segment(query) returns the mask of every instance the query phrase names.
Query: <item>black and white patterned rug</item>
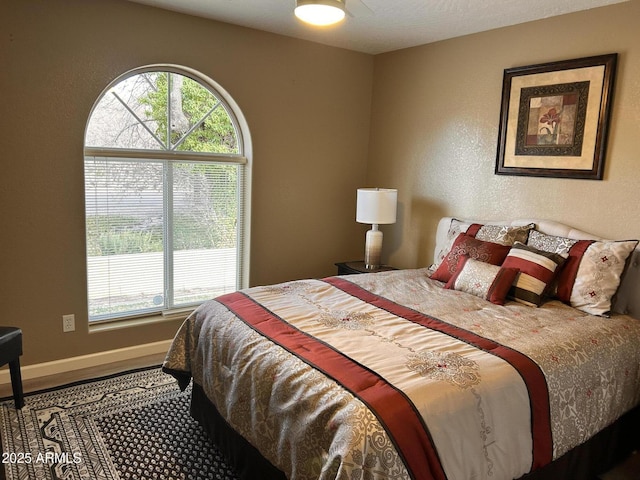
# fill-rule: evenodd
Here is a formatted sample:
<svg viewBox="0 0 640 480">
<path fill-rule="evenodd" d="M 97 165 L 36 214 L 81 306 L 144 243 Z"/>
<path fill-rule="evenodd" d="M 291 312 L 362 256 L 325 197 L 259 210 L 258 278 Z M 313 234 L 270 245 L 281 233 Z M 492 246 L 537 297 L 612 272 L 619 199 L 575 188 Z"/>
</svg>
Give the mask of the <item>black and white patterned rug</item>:
<svg viewBox="0 0 640 480">
<path fill-rule="evenodd" d="M 175 379 L 155 367 L 102 378 L 91 382 L 80 383 L 27 395 L 25 408 L 16 412 L 12 399 L 7 399 L 0 403 L 0 435 L 2 439 L 2 462 L 7 480 L 30 479 L 54 480 L 181 479 L 206 479 L 237 480 L 236 475 L 210 441 L 202 428 L 189 414 L 190 391 L 180 392 Z"/>
</svg>

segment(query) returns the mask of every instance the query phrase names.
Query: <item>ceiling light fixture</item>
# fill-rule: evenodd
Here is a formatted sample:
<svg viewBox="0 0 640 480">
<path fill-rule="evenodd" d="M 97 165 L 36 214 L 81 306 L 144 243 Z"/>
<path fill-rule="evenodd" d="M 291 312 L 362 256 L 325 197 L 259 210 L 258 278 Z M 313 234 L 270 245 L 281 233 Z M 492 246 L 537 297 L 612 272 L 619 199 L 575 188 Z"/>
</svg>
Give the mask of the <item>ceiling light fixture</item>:
<svg viewBox="0 0 640 480">
<path fill-rule="evenodd" d="M 296 16 L 301 20 L 307 23 L 320 26 L 325 26 L 334 24 L 344 19 L 345 15 L 345 4 L 346 0 L 296 0 L 296 7 L 294 11 Z"/>
</svg>

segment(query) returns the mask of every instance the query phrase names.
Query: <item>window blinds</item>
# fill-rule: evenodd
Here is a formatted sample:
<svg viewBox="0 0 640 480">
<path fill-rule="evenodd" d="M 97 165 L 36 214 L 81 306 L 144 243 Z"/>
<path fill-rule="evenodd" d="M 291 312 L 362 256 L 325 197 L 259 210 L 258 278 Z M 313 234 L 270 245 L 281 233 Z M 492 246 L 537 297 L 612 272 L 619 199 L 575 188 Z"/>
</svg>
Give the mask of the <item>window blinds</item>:
<svg viewBox="0 0 640 480">
<path fill-rule="evenodd" d="M 185 307 L 236 289 L 240 285 L 238 260 L 242 237 L 238 215 L 241 208 L 244 160 L 238 156 L 238 163 L 209 161 L 185 161 L 173 159 L 145 159 L 102 156 L 86 156 L 85 161 L 85 195 L 87 230 L 87 262 L 89 313 L 90 321 L 141 315 Z"/>
</svg>

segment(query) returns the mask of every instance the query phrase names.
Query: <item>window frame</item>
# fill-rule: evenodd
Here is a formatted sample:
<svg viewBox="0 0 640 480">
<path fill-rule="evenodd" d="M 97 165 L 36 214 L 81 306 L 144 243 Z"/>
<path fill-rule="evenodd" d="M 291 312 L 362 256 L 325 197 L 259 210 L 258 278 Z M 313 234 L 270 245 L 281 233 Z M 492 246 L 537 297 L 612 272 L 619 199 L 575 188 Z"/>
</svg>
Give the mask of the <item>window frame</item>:
<svg viewBox="0 0 640 480">
<path fill-rule="evenodd" d="M 232 164 L 240 166 L 239 173 L 238 212 L 236 267 L 236 287 L 247 288 L 249 284 L 251 193 L 252 150 L 248 125 L 245 118 L 237 104 L 225 89 L 209 77 L 191 68 L 168 64 L 154 64 L 132 69 L 120 75 L 107 85 L 95 101 L 86 122 L 83 150 L 83 170 L 88 158 L 104 157 L 118 159 L 143 160 L 173 162 L 194 162 Z M 191 79 L 209 90 L 225 108 L 234 127 L 237 138 L 238 154 L 229 154 L 175 150 L 134 149 L 103 147 L 91 147 L 86 145 L 87 132 L 95 109 L 107 93 L 115 86 L 133 76 L 152 72 L 178 74 Z M 108 329 L 151 322 L 184 318 L 198 305 L 155 310 L 150 312 L 133 313 L 102 319 L 89 319 L 89 299 L 88 248 L 85 254 L 86 268 L 87 308 L 89 331 Z M 86 204 L 85 207 L 85 247 L 89 247 L 86 243 Z M 164 265 L 167 267 L 166 251 Z"/>
</svg>

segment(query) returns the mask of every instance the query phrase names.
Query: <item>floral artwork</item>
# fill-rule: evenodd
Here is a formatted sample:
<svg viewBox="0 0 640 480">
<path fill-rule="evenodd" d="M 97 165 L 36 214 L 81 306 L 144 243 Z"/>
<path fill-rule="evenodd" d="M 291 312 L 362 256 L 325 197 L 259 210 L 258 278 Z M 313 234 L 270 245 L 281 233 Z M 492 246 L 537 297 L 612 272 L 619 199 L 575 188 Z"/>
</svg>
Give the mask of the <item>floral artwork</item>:
<svg viewBox="0 0 640 480">
<path fill-rule="evenodd" d="M 525 141 L 525 145 L 572 145 L 574 140 L 575 126 L 575 95 L 570 95 L 567 103 L 564 96 L 539 97 L 531 99 L 529 114 L 529 125 L 535 128 L 528 131 Z"/>
<path fill-rule="evenodd" d="M 522 88 L 521 95 L 516 145 L 516 155 L 570 155 L 579 156 L 582 151 L 590 81 L 564 84 Z"/>
<path fill-rule="evenodd" d="M 504 75 L 499 138 L 495 174 L 595 179 L 602 179 L 604 171 L 604 161 L 617 55 L 616 53 L 593 57 L 506 69 Z"/>
</svg>

